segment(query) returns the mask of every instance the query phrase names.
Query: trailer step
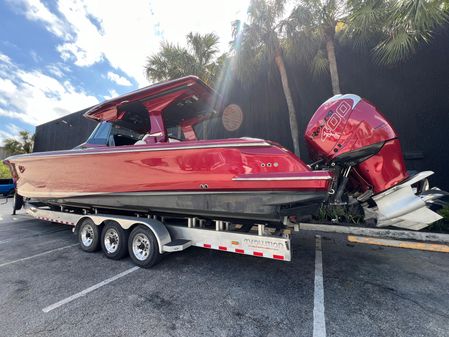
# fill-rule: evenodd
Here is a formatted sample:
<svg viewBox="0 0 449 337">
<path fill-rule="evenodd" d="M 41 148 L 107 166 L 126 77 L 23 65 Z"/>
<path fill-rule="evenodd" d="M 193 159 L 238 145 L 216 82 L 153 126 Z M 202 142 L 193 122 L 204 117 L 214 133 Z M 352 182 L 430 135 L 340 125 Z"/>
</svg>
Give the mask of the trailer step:
<svg viewBox="0 0 449 337">
<path fill-rule="evenodd" d="M 176 252 L 184 250 L 192 246 L 192 241 L 183 239 L 176 239 L 165 245 L 163 247 L 163 251 L 166 252 Z"/>
</svg>

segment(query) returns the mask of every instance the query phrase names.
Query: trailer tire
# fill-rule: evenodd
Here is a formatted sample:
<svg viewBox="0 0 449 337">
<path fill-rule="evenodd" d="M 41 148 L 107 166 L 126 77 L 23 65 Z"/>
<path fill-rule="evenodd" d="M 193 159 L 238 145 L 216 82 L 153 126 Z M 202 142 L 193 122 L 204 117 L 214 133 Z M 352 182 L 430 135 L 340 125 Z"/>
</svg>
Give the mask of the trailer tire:
<svg viewBox="0 0 449 337">
<path fill-rule="evenodd" d="M 93 252 L 97 251 L 100 247 L 100 229 L 92 220 L 87 218 L 83 220 L 79 225 L 78 230 L 78 239 L 80 246 L 83 251 L 89 252 Z"/>
<path fill-rule="evenodd" d="M 115 260 L 119 260 L 126 256 L 128 252 L 127 245 L 129 235 L 128 231 L 123 229 L 117 222 L 113 221 L 107 221 L 102 230 L 101 237 L 101 246 L 104 253 L 106 257 Z"/>
<path fill-rule="evenodd" d="M 144 268 L 149 268 L 156 264 L 160 259 L 161 255 L 159 252 L 159 248 L 157 240 L 155 236 L 151 230 L 145 226 L 139 225 L 133 229 L 129 237 L 128 244 L 128 248 L 129 254 L 134 263 L 138 266 Z"/>
</svg>

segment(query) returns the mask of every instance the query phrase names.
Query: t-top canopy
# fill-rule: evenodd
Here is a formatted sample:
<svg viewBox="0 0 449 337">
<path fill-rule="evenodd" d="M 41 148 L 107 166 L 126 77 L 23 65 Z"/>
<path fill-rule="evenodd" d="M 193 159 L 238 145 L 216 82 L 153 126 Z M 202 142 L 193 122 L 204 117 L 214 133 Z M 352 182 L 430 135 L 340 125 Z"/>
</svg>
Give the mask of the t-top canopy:
<svg viewBox="0 0 449 337">
<path fill-rule="evenodd" d="M 208 86 L 196 76 L 188 76 L 178 79 L 157 83 L 101 103 L 88 110 L 83 116 L 87 118 L 99 121 L 113 121 L 121 119 L 120 111 L 123 106 L 136 102 L 142 103 L 150 113 L 153 111 L 161 111 L 167 107 L 172 103 L 182 105 L 182 102 L 192 100 L 200 102 L 203 106 L 207 105 L 212 109 L 220 111 L 222 102 L 221 96 Z M 179 116 L 180 120 L 189 116 Z"/>
</svg>

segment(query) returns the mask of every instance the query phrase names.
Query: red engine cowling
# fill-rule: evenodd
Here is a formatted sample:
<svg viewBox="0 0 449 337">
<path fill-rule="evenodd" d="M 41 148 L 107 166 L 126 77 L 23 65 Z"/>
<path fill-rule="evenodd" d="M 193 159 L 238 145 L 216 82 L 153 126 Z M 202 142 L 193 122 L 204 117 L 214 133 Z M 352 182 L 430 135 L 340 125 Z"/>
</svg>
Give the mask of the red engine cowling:
<svg viewBox="0 0 449 337">
<path fill-rule="evenodd" d="M 322 104 L 314 114 L 307 127 L 304 140 L 308 143 L 311 156 L 316 160 L 322 159 L 328 163 L 334 162 L 352 166 L 355 171 L 354 175 L 364 189 L 371 188 L 374 193 L 379 193 L 399 183 L 408 177 L 400 145 L 396 132 L 387 120 L 372 104 L 356 95 L 348 94 L 344 95 L 336 95 Z"/>
</svg>

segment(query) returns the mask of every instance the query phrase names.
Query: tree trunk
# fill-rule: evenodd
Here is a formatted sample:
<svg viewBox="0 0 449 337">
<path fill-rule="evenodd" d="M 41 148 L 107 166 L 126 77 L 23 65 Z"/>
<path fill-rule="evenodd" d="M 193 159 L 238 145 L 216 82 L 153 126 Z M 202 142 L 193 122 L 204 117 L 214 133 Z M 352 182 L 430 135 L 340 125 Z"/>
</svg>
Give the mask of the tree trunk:
<svg viewBox="0 0 449 337">
<path fill-rule="evenodd" d="M 332 37 L 328 37 L 326 40 L 327 57 L 328 59 L 331 79 L 332 85 L 333 94 L 335 95 L 341 93 L 340 88 L 337 64 L 335 53 L 334 39 Z"/>
<path fill-rule="evenodd" d="M 277 50 L 275 56 L 275 62 L 278 68 L 280 75 L 284 94 L 286 99 L 289 115 L 291 134 L 293 142 L 294 152 L 298 157 L 300 156 L 299 137 L 298 122 L 297 124 L 296 112 L 288 82 L 288 78 L 283 59 L 280 50 Z"/>
</svg>

